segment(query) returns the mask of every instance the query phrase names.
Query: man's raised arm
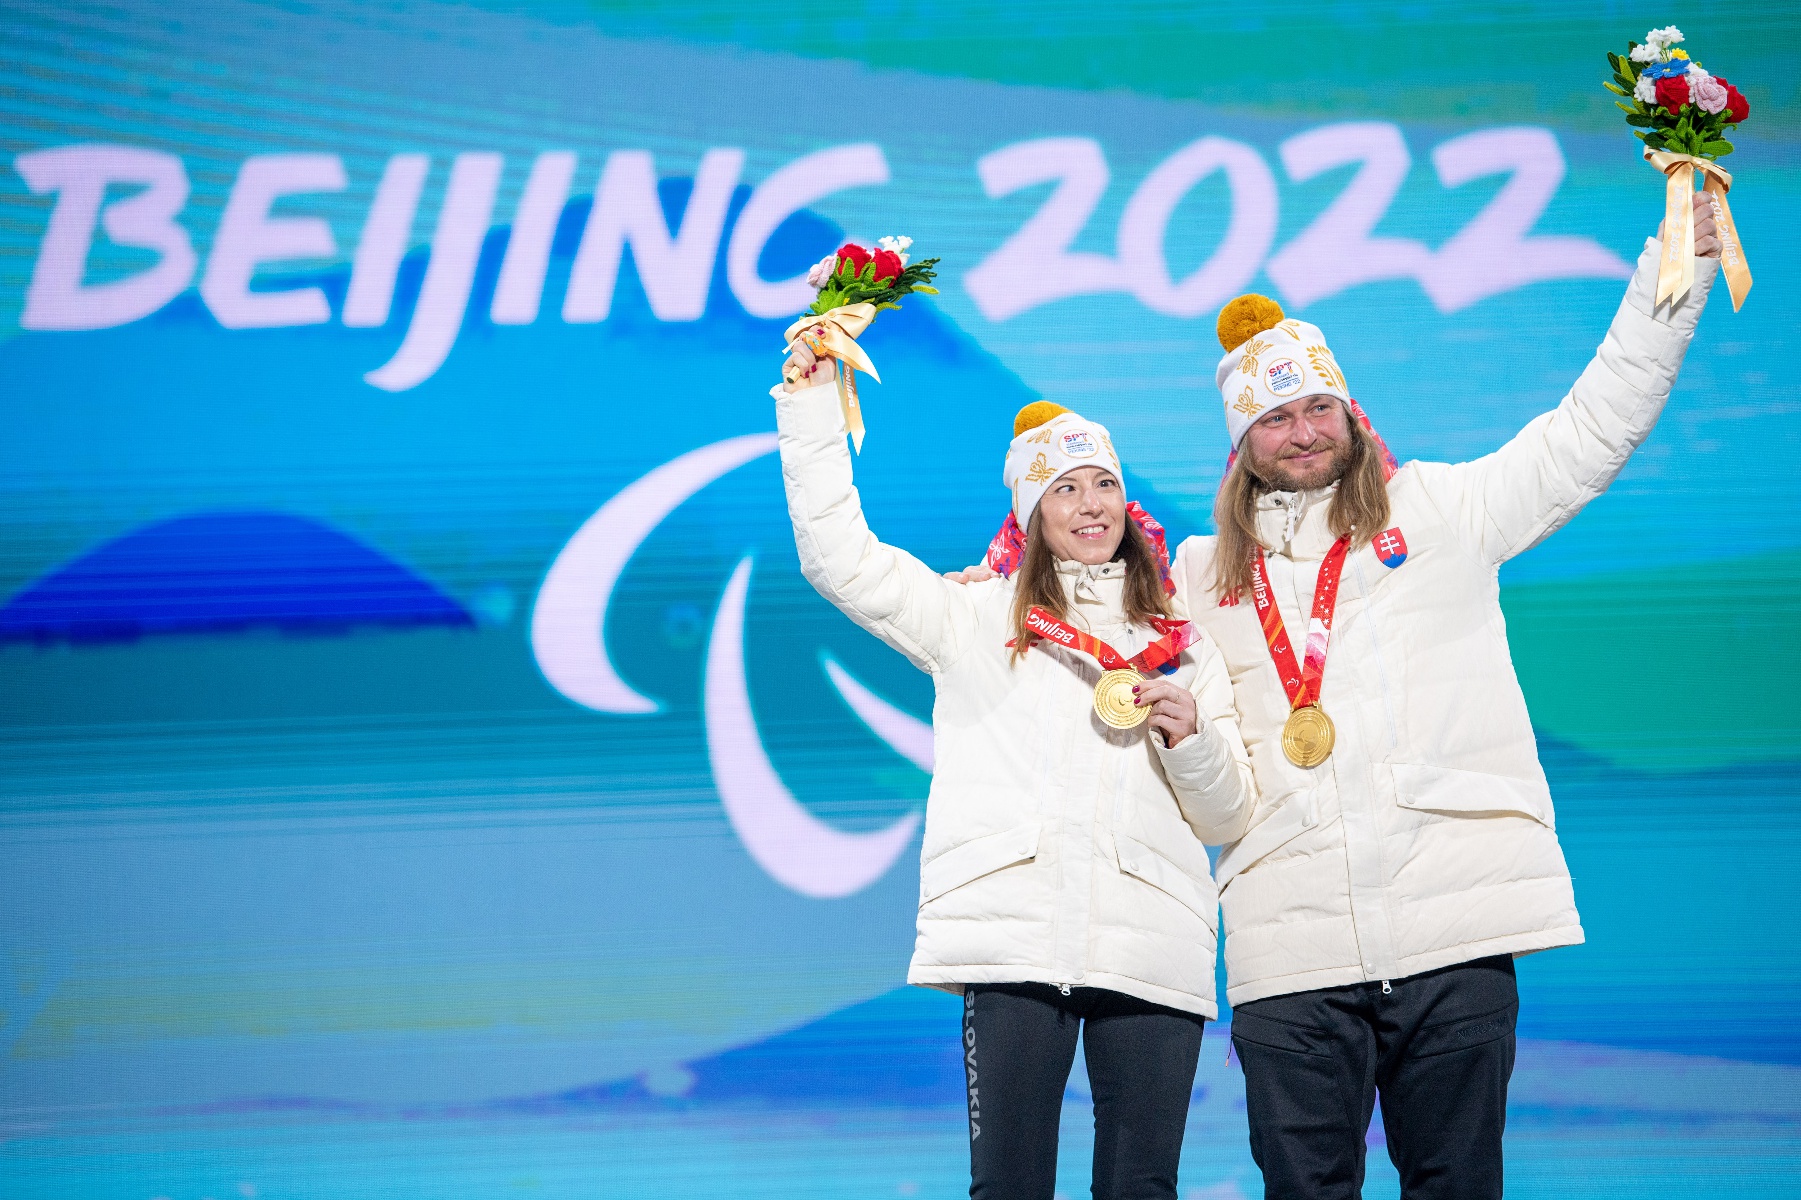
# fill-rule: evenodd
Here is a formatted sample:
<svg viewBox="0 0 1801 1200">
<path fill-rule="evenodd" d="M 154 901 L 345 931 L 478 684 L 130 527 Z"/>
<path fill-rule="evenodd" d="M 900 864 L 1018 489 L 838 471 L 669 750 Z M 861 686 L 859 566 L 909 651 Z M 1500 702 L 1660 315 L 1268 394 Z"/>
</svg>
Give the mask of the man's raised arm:
<svg viewBox="0 0 1801 1200">
<path fill-rule="evenodd" d="M 1491 562 L 1498 564 L 1532 547 L 1559 528 L 1610 485 L 1626 461 L 1651 432 L 1669 396 L 1718 269 L 1718 245 L 1706 204 L 1697 202 L 1697 261 L 1693 288 L 1678 301 L 1655 306 L 1653 299 L 1659 264 L 1658 242 L 1648 242 L 1620 307 L 1597 353 L 1558 408 L 1531 421 L 1522 432 L 1493 454 L 1462 464 L 1415 463 L 1429 492 Z"/>
</svg>

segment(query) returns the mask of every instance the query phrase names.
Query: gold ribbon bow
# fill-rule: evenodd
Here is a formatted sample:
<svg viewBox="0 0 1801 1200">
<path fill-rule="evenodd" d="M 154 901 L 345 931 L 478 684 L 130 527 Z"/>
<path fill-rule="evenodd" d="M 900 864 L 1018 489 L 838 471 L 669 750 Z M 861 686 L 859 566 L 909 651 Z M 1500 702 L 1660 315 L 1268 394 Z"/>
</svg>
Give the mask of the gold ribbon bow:
<svg viewBox="0 0 1801 1200">
<path fill-rule="evenodd" d="M 836 359 L 841 367 L 836 371 L 842 412 L 854 446 L 859 453 L 864 436 L 864 427 L 856 386 L 856 370 L 861 369 L 879 382 L 879 374 L 856 340 L 875 318 L 877 306 L 867 303 L 856 303 L 838 307 L 820 315 L 807 315 L 793 323 L 785 332 L 788 353 L 792 353 L 797 343 L 806 345 L 817 357 Z"/>
<path fill-rule="evenodd" d="M 1714 161 L 1700 157 L 1646 149 L 1645 158 L 1666 175 L 1666 209 L 1655 303 L 1661 303 L 1667 298 L 1673 302 L 1685 296 L 1694 280 L 1694 177 L 1697 170 L 1703 175 L 1703 186 L 1715 208 L 1716 230 L 1721 242 L 1721 258 L 1735 312 L 1740 309 L 1753 283 L 1727 200 L 1733 177 Z"/>
</svg>

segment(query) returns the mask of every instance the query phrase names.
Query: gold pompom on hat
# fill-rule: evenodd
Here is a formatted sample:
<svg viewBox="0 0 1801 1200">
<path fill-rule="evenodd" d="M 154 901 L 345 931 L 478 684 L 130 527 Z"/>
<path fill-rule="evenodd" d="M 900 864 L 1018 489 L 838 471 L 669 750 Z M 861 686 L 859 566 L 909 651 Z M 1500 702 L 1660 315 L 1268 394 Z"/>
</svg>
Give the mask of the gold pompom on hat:
<svg viewBox="0 0 1801 1200">
<path fill-rule="evenodd" d="M 1351 405 L 1347 382 L 1320 330 L 1314 325 L 1287 317 L 1275 299 L 1249 292 L 1234 299 L 1222 308 L 1215 327 L 1224 353 L 1216 372 L 1233 449 L 1237 449 L 1250 426 L 1268 410 L 1306 396 L 1331 395 Z"/>
<path fill-rule="evenodd" d="M 1030 430 L 1035 429 L 1061 415 L 1070 412 L 1068 408 L 1046 400 L 1039 400 L 1023 406 L 1016 415 L 1013 426 L 1013 433 L 1015 437 Z"/>
<path fill-rule="evenodd" d="M 1022 407 L 1015 416 L 1014 431 L 1003 469 L 1003 482 L 1013 495 L 1013 513 L 1020 529 L 1028 528 L 1033 511 L 1053 481 L 1070 471 L 1087 466 L 1100 467 L 1112 473 L 1124 488 L 1124 479 L 1119 459 L 1107 429 L 1054 402 L 1040 400 Z"/>
<path fill-rule="evenodd" d="M 1247 293 L 1236 298 L 1223 307 L 1216 322 L 1216 332 L 1223 350 L 1229 353 L 1257 334 L 1273 329 L 1285 319 L 1285 313 L 1277 301 L 1259 294 Z"/>
</svg>

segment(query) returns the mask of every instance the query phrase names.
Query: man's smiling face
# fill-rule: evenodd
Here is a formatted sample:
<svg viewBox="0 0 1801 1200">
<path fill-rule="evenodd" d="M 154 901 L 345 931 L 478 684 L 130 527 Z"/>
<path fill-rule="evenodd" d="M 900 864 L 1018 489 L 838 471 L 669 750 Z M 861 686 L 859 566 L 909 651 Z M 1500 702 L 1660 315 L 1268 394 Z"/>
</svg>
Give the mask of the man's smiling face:
<svg viewBox="0 0 1801 1200">
<path fill-rule="evenodd" d="M 1264 414 L 1246 432 L 1242 448 L 1247 457 L 1246 467 L 1261 481 L 1274 490 L 1289 491 L 1311 490 L 1324 487 L 1340 479 L 1351 462 L 1353 443 L 1347 406 L 1334 396 L 1320 395 L 1298 398 Z"/>
</svg>

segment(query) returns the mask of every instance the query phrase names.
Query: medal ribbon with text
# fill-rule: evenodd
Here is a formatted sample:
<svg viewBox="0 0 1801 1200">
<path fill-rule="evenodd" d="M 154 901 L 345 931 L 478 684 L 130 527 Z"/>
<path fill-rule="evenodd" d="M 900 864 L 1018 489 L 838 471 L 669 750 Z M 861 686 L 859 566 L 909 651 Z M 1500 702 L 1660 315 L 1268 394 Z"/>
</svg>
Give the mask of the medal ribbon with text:
<svg viewBox="0 0 1801 1200">
<path fill-rule="evenodd" d="M 1275 604 L 1262 548 L 1257 549 L 1253 569 L 1253 600 L 1270 652 L 1293 711 L 1319 704 L 1323 674 L 1343 565 L 1350 543 L 1349 535 L 1336 540 L 1326 554 L 1319 570 L 1302 666 L 1298 667 L 1282 618 Z"/>
</svg>

